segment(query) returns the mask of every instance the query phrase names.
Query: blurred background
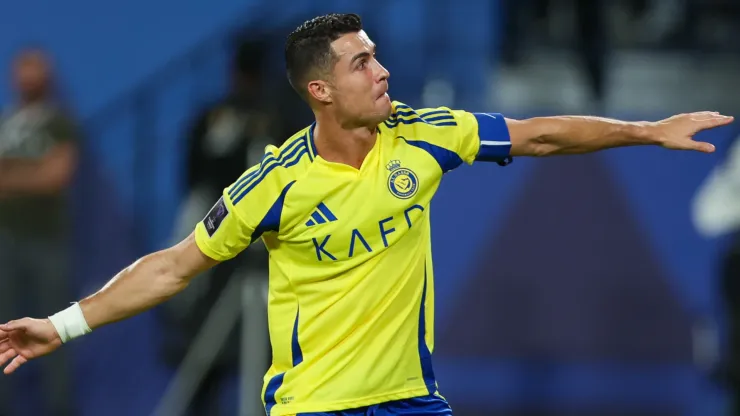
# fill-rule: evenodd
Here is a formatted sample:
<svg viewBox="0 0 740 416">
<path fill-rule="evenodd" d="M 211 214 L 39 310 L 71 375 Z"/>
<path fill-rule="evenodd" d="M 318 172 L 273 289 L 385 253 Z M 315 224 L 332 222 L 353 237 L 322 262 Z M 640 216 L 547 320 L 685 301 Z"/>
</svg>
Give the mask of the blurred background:
<svg viewBox="0 0 740 416">
<path fill-rule="evenodd" d="M 740 112 L 740 2 L 732 0 L 319 0 L 169 0 L 112 2 L 40 0 L 4 3 L 0 15 L 0 232 L 0 322 L 24 315 L 46 316 L 101 287 L 115 273 L 143 254 L 165 247 L 187 234 L 213 203 L 216 195 L 258 157 L 267 143 L 278 144 L 312 121 L 310 112 L 287 85 L 281 52 L 286 35 L 303 20 L 324 12 L 355 12 L 363 15 L 368 33 L 379 44 L 379 59 L 391 71 L 391 98 L 416 106 L 444 105 L 474 111 L 502 112 L 510 117 L 580 113 L 649 121 L 685 111 L 714 110 L 737 116 Z M 452 172 L 437 194 L 433 216 L 437 298 L 435 368 L 441 389 L 458 416 L 714 416 L 739 415 L 740 363 L 740 213 L 740 124 L 701 134 L 718 147 L 713 155 L 669 152 L 652 148 L 619 149 L 586 156 L 517 161 L 507 168 L 482 164 Z M 130 320 L 102 329 L 0 381 L 0 416 L 261 415 L 259 392 L 270 358 L 265 319 L 266 253 L 259 243 L 234 260 L 219 266 L 165 306 Z"/>
</svg>

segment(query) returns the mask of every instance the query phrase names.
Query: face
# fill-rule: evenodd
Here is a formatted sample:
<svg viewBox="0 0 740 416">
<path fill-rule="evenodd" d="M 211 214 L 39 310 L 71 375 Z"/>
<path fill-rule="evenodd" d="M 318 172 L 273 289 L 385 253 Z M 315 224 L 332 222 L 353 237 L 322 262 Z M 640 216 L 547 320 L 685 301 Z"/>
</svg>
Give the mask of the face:
<svg viewBox="0 0 740 416">
<path fill-rule="evenodd" d="M 332 43 L 332 47 L 337 59 L 330 78 L 324 82 L 324 101 L 332 103 L 334 109 L 341 120 L 346 120 L 348 124 L 352 124 L 362 126 L 379 124 L 390 116 L 392 110 L 390 98 L 387 93 L 389 73 L 375 57 L 376 47 L 363 30 L 356 33 L 346 34 Z"/>
<path fill-rule="evenodd" d="M 48 85 L 49 77 L 49 68 L 48 63 L 44 55 L 40 52 L 33 51 L 31 52 L 25 52 L 16 59 L 13 69 L 13 77 L 14 85 L 20 95 L 25 98 L 37 98 L 43 95 Z"/>
</svg>

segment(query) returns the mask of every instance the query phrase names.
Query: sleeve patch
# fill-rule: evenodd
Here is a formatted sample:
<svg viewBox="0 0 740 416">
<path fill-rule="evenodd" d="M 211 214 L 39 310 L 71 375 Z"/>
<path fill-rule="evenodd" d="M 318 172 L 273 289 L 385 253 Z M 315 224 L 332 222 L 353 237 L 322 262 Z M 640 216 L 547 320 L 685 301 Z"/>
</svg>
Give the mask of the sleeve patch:
<svg viewBox="0 0 740 416">
<path fill-rule="evenodd" d="M 210 237 L 214 237 L 213 236 L 219 228 L 225 218 L 228 216 L 229 212 L 223 197 L 221 197 L 208 213 L 204 219 L 203 223 L 207 232 Z"/>
</svg>

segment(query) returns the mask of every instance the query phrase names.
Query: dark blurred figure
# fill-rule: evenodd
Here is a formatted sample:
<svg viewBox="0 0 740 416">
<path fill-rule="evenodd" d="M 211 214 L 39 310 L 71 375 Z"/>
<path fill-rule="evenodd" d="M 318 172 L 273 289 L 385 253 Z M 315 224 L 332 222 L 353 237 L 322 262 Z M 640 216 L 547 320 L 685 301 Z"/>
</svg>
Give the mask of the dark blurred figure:
<svg viewBox="0 0 740 416">
<path fill-rule="evenodd" d="M 594 104 L 601 107 L 601 114 L 605 113 L 603 109 L 606 91 L 606 83 L 608 51 L 608 44 L 607 40 L 608 28 L 606 17 L 606 3 L 602 0 L 576 0 L 576 13 L 578 25 L 578 48 L 587 76 Z"/>
<path fill-rule="evenodd" d="M 267 145 L 278 144 L 277 135 L 281 130 L 277 122 L 276 108 L 268 99 L 264 69 L 269 45 L 261 41 L 245 41 L 238 45 L 231 69 L 231 90 L 223 99 L 208 107 L 195 118 L 189 137 L 189 152 L 187 156 L 187 196 L 182 205 L 175 238 L 178 241 L 192 232 L 196 223 L 203 218 L 224 189 L 240 177 L 248 167 L 259 162 Z M 195 279 L 181 295 L 168 302 L 163 309 L 166 329 L 165 359 L 173 367 L 179 366 L 210 311 L 235 272 L 244 268 L 260 268 L 267 270 L 267 252 L 258 245 L 229 261 L 222 263 L 208 272 L 212 276 Z M 226 380 L 239 369 L 240 343 L 238 325 L 231 330 L 227 343 L 219 353 L 215 363 L 211 367 L 189 407 L 189 415 L 218 415 L 220 395 Z"/>
<path fill-rule="evenodd" d="M 0 320 L 25 315 L 45 316 L 67 306 L 67 300 L 71 298 L 69 275 L 70 254 L 68 240 L 70 233 L 66 194 L 75 170 L 79 136 L 75 123 L 54 98 L 51 65 L 48 56 L 39 49 L 29 49 L 21 52 L 12 63 L 13 85 L 17 93 L 17 102 L 0 116 L 0 271 Z M 74 415 L 70 401 L 71 394 L 68 356 L 48 356 L 40 362 L 43 372 L 39 384 L 46 390 L 36 394 L 46 405 L 46 414 L 58 416 Z M 14 393 L 9 392 L 9 378 L 0 376 L 0 415 L 10 415 L 10 409 L 3 408 L 11 401 L 3 399 Z"/>
<path fill-rule="evenodd" d="M 720 380 L 724 382 L 729 389 L 732 407 L 731 415 L 740 416 L 740 231 L 735 231 L 729 250 L 725 253 L 722 263 L 721 272 L 722 292 L 726 307 L 728 323 L 728 347 L 723 366 L 719 371 Z"/>
<path fill-rule="evenodd" d="M 599 111 L 603 113 L 603 108 L 606 91 L 606 67 L 609 54 L 607 14 L 607 3 L 603 0 L 575 0 L 576 36 L 576 48 L 587 77 L 593 103 L 597 107 L 602 107 Z M 504 4 L 504 35 L 503 60 L 509 64 L 517 64 L 521 57 L 521 39 L 529 28 L 530 22 L 526 22 L 525 15 L 531 9 L 537 20 L 544 20 L 554 7 L 558 7 L 557 3 L 550 0 L 506 0 Z M 644 5 L 638 0 L 633 0 L 630 4 L 633 9 L 638 10 Z"/>
<path fill-rule="evenodd" d="M 726 250 L 721 255 L 718 269 L 720 282 L 719 288 L 723 301 L 726 320 L 727 347 L 719 364 L 714 370 L 714 378 L 727 388 L 732 401 L 730 415 L 740 416 L 740 135 L 734 139 L 723 160 L 710 173 L 698 190 L 693 202 L 693 221 L 697 231 L 703 236 L 709 238 L 725 237 L 729 242 Z"/>
</svg>

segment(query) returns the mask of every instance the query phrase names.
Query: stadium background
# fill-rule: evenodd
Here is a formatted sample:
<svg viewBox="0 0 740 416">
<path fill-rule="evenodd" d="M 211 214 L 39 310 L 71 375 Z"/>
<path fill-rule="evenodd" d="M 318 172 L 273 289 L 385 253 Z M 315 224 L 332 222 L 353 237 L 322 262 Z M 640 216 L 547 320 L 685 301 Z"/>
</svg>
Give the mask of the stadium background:
<svg viewBox="0 0 740 416">
<path fill-rule="evenodd" d="M 436 370 L 441 388 L 460 416 L 493 415 L 722 415 L 727 404 L 726 392 L 710 379 L 707 368 L 718 360 L 714 353 L 704 354 L 697 333 L 722 333 L 723 317 L 715 270 L 724 241 L 701 238 L 691 222 L 691 199 L 737 133 L 736 128 L 725 128 L 703 135 L 721 150 L 712 156 L 640 148 L 614 150 L 590 156 L 518 161 L 506 168 L 484 165 L 464 168 L 448 176 L 435 201 L 433 236 L 437 282 L 437 335 Z M 79 0 L 64 2 L 29 1 L 4 4 L 0 19 L 0 65 L 5 72 L 14 51 L 31 41 L 53 52 L 66 95 L 83 121 L 86 137 L 75 196 L 76 238 L 75 284 L 78 296 L 86 295 L 138 256 L 168 244 L 175 214 L 183 193 L 181 175 L 183 128 L 198 106 L 218 96 L 225 89 L 229 36 L 238 31 L 274 39 L 274 75 L 281 81 L 281 38 L 303 18 L 326 11 L 357 11 L 366 18 L 369 32 L 379 45 L 382 62 L 391 70 L 391 96 L 413 105 L 448 98 L 443 104 L 472 110 L 499 111 L 515 117 L 570 112 L 598 112 L 573 96 L 574 80 L 562 76 L 563 61 L 543 58 L 516 74 L 502 66 L 504 7 L 497 1 L 323 1 L 252 0 L 123 2 L 105 3 Z M 150 313 L 107 328 L 68 347 L 75 351 L 76 397 L 86 415 L 146 415 L 154 409 L 173 373 L 159 362 L 155 346 L 162 330 Z M 698 69 L 657 63 L 657 78 L 675 78 L 685 99 L 629 88 L 605 107 L 604 114 L 635 119 L 655 119 L 677 111 L 708 109 L 733 113 L 739 104 L 722 74 L 694 75 Z M 523 80 L 521 73 L 530 73 L 544 98 L 527 100 L 511 86 Z M 35 414 L 33 394 L 18 394 L 18 414 Z M 734 53 L 719 42 L 717 48 L 683 66 Z M 534 51 L 564 50 L 558 40 L 538 38 Z M 234 412 L 239 388 L 236 379 L 222 395 Z M 33 371 L 22 371 L 13 382 L 20 386 L 34 386 Z M 12 95 L 6 83 L 0 84 L 0 102 L 7 103 Z M 444 80 L 453 89 L 431 88 L 426 80 Z M 639 56 L 664 56 L 664 52 L 645 46 Z M 696 96 L 697 88 L 718 92 Z M 565 11 L 573 2 L 560 2 Z"/>
</svg>

